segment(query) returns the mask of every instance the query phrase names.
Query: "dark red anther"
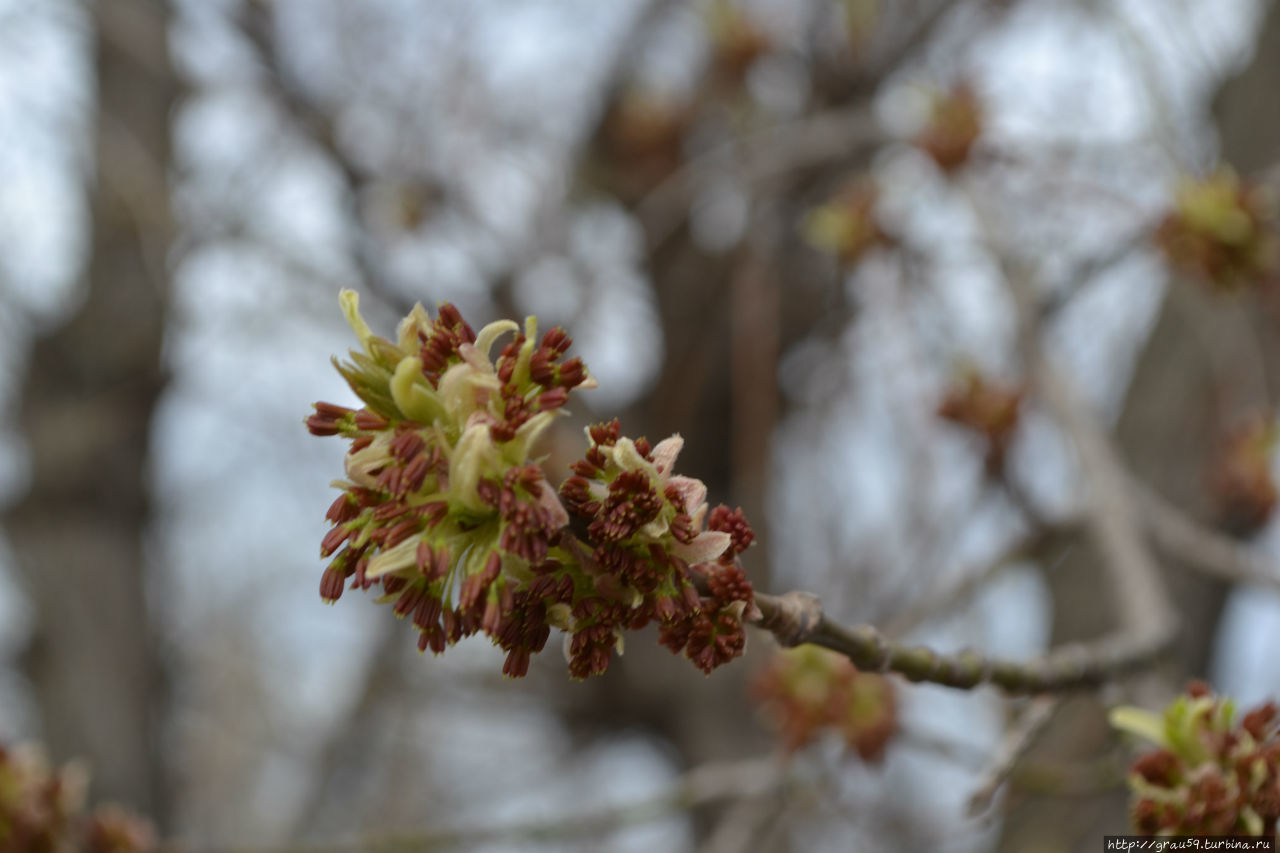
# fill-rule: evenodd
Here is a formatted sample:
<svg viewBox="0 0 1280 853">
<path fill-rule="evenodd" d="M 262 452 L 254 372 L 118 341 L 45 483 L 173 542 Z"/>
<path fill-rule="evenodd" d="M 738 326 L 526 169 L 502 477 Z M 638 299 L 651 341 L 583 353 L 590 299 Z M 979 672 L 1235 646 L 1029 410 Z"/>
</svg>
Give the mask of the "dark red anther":
<svg viewBox="0 0 1280 853">
<path fill-rule="evenodd" d="M 321 557 L 327 557 L 333 553 L 353 532 L 347 525 L 339 525 L 330 530 L 323 539 L 321 545 Z"/>
<path fill-rule="evenodd" d="M 522 649 L 518 648 L 510 651 L 504 663 L 503 670 L 503 674 L 509 677 L 514 678 L 524 677 L 528 672 L 530 660 L 530 653 L 528 649 Z"/>
<path fill-rule="evenodd" d="M 380 431 L 387 428 L 391 423 L 381 415 L 366 408 L 362 408 L 355 413 L 354 421 L 357 428 L 361 430 L 370 431 Z"/>
<path fill-rule="evenodd" d="M 586 377 L 585 365 L 580 358 L 575 357 L 564 362 L 559 368 L 558 373 L 557 384 L 566 388 L 572 388 L 582 383 Z"/>
<path fill-rule="evenodd" d="M 326 437 L 338 434 L 339 430 L 336 422 L 326 418 L 318 414 L 313 414 L 307 418 L 304 422 L 311 434 L 320 437 Z"/>
<path fill-rule="evenodd" d="M 573 472 L 581 478 L 592 479 L 596 479 L 603 473 L 601 469 L 586 459 L 581 459 L 573 462 L 570 467 Z"/>
<path fill-rule="evenodd" d="M 439 621 L 442 609 L 442 601 L 429 593 L 420 600 L 413 618 L 414 624 L 421 631 L 428 631 L 434 629 L 439 630 Z"/>
<path fill-rule="evenodd" d="M 670 523 L 670 530 L 673 536 L 677 541 L 687 544 L 693 541 L 698 532 L 695 528 L 689 515 L 683 512 L 678 512 Z"/>
<path fill-rule="evenodd" d="M 424 449 L 427 441 L 415 430 L 407 430 L 396 436 L 390 443 L 390 449 L 396 458 L 404 462 L 414 457 Z"/>
<path fill-rule="evenodd" d="M 572 341 L 564 328 L 557 326 L 546 332 L 541 342 L 541 346 L 549 350 L 557 357 L 564 354 L 571 345 Z"/>
<path fill-rule="evenodd" d="M 326 514 L 326 519 L 335 524 L 340 524 L 356 517 L 359 513 L 359 505 L 344 491 L 331 505 Z"/>
<path fill-rule="evenodd" d="M 406 492 L 415 492 L 420 491 L 427 476 L 431 472 L 432 464 L 428 457 L 424 455 L 418 455 L 404 468 L 400 485 Z"/>
<path fill-rule="evenodd" d="M 375 482 L 378 487 L 392 495 L 398 496 L 402 494 L 400 490 L 401 482 L 403 475 L 403 467 L 396 465 L 388 465 L 379 473 Z"/>
<path fill-rule="evenodd" d="M 589 428 L 589 434 L 593 443 L 598 446 L 613 446 L 621 436 L 621 429 L 619 420 L 615 417 L 612 421 L 594 425 Z"/>
<path fill-rule="evenodd" d="M 439 579 L 434 577 L 435 563 L 435 556 L 434 549 L 427 540 L 420 541 L 415 552 L 415 561 L 417 569 L 429 582 Z"/>
<path fill-rule="evenodd" d="M 562 407 L 568 402 L 569 396 L 568 391 L 562 387 L 557 387 L 543 393 L 537 399 L 537 406 L 540 411 L 549 411 Z"/>
<path fill-rule="evenodd" d="M 402 618 L 406 615 L 416 610 L 427 595 L 425 585 L 417 584 L 408 587 L 403 591 L 393 607 L 393 611 L 397 618 Z"/>
<path fill-rule="evenodd" d="M 418 521 L 413 518 L 408 518 L 397 523 L 387 531 L 383 545 L 386 548 L 390 548 L 402 542 L 414 533 L 418 532 L 420 526 Z"/>
<path fill-rule="evenodd" d="M 552 353 L 545 349 L 538 349 L 531 354 L 529 366 L 531 380 L 541 386 L 548 387 L 555 383 L 556 373 Z"/>
<path fill-rule="evenodd" d="M 417 514 L 426 522 L 428 529 L 432 528 L 441 522 L 448 514 L 448 503 L 445 501 L 432 501 L 420 506 L 417 510 Z"/>
<path fill-rule="evenodd" d="M 335 564 L 331 564 L 322 575 L 320 586 L 320 593 L 322 600 L 328 603 L 336 602 L 340 597 L 343 591 L 346 574 L 343 569 L 337 566 L 335 560 Z"/>
<path fill-rule="evenodd" d="M 497 507 L 502 493 L 502 489 L 499 483 L 489 478 L 480 478 L 477 482 L 477 495 L 483 503 L 491 507 Z"/>
<path fill-rule="evenodd" d="M 374 583 L 366 577 L 366 573 L 369 560 L 368 556 L 362 556 L 357 561 L 351 588 L 356 588 L 367 589 Z"/>
<path fill-rule="evenodd" d="M 439 625 L 432 625 L 421 632 L 418 642 L 418 647 L 420 651 L 424 651 L 429 647 L 434 654 L 439 654 L 444 651 L 447 645 L 445 633 Z"/>
<path fill-rule="evenodd" d="M 514 440 L 518 429 L 518 425 L 510 421 L 494 424 L 490 425 L 490 437 L 496 443 L 505 443 Z"/>
</svg>

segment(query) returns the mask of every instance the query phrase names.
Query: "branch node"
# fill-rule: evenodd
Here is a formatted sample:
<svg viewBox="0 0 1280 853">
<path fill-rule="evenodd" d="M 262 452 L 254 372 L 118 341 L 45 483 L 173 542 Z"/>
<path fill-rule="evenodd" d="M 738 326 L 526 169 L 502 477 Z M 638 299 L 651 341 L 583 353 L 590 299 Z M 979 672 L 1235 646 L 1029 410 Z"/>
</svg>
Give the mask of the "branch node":
<svg viewBox="0 0 1280 853">
<path fill-rule="evenodd" d="M 764 614 L 759 622 L 760 627 L 771 632 L 780 644 L 786 647 L 793 647 L 808 641 L 822 622 L 823 616 L 820 599 L 814 594 L 801 591 L 790 591 L 774 599 L 772 607 L 762 609 Z"/>
</svg>

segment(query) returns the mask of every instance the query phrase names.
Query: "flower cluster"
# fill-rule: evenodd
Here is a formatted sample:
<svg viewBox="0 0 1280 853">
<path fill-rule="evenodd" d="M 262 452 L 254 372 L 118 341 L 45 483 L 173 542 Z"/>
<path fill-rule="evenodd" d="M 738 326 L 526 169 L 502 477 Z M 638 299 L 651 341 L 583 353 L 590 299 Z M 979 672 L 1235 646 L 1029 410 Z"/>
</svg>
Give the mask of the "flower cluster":
<svg viewBox="0 0 1280 853">
<path fill-rule="evenodd" d="M 588 582 L 563 612 L 571 671 L 577 678 L 604 671 L 623 631 L 658 622 L 660 642 L 674 653 L 682 652 L 704 673 L 742 654 L 745 644 L 743 617 L 757 617 L 752 588 L 736 558 L 753 542 L 754 534 L 741 512 L 721 505 L 708 512 L 705 484 L 696 479 L 672 474 L 674 463 L 684 441 L 676 435 L 652 447 L 644 438 L 634 441 L 622 436 L 617 419 L 588 429 L 591 448 L 573 466 L 574 475 L 561 486 L 560 495 L 593 549 L 582 560 Z"/>
<path fill-rule="evenodd" d="M 56 769 L 50 767 L 41 751 L 32 745 L 10 748 L 0 744 L 0 851 L 40 851 L 46 853 L 142 853 L 155 849 L 154 835 L 149 823 L 115 806 L 103 806 L 88 814 L 84 813 L 85 774 L 73 766 Z"/>
<path fill-rule="evenodd" d="M 827 202 L 811 210 L 804 221 L 803 230 L 806 241 L 816 249 L 833 254 L 845 268 L 852 268 L 874 247 L 892 245 L 892 239 L 881 227 L 875 215 L 879 192 L 874 183 L 868 179 L 859 177 L 850 180 Z"/>
<path fill-rule="evenodd" d="M 965 372 L 960 382 L 948 392 L 937 410 L 940 417 L 967 428 L 985 439 L 987 446 L 985 461 L 987 470 L 992 475 L 999 474 L 1003 469 L 1005 458 L 1019 422 L 1019 412 L 1023 391 L 1019 388 L 1001 386 L 988 381 L 980 373 L 971 370 Z"/>
<path fill-rule="evenodd" d="M 1271 701 L 1247 713 L 1237 722 L 1233 701 L 1214 696 L 1206 684 L 1195 682 L 1160 715 L 1134 708 L 1119 708 L 1112 712 L 1112 725 L 1157 743 L 1160 749 L 1142 755 L 1133 765 L 1128 782 L 1133 793 L 1132 820 L 1136 832 L 1152 835 L 1275 835 L 1280 814 L 1280 709 Z"/>
<path fill-rule="evenodd" d="M 1177 191 L 1174 208 L 1157 228 L 1155 239 L 1172 264 L 1218 292 L 1232 292 L 1269 282 L 1280 276 L 1280 236 L 1275 215 L 1259 187 L 1242 181 L 1230 170 L 1223 169 L 1204 179 L 1184 181 Z"/>
<path fill-rule="evenodd" d="M 325 601 L 337 601 L 346 585 L 364 589 L 377 585 L 398 617 L 410 617 L 420 633 L 418 647 L 436 652 L 479 630 L 489 634 L 508 654 L 504 672 L 523 675 L 530 655 L 542 649 L 549 633 L 532 581 L 553 571 L 564 554 L 554 548 L 568 518 L 539 467 L 529 461 L 532 446 L 567 401 L 570 390 L 592 384 L 580 359 L 561 360 L 571 341 L 558 327 L 538 340 L 532 317 L 522 333 L 511 320 L 489 324 L 477 336 L 452 305 L 442 305 L 434 321 L 419 304 L 400 325 L 396 343 L 374 336 L 359 315 L 356 294 L 344 290 L 341 303 L 364 348 L 336 366 L 365 406 L 357 411 L 321 402 L 306 423 L 313 435 L 342 435 L 352 441 L 345 460 L 347 478 L 334 484 L 343 490 L 326 516 L 335 525 L 322 542 L 321 556 L 333 556 L 319 588 Z M 493 362 L 489 354 L 501 335 L 517 333 Z"/>
<path fill-rule="evenodd" d="M 603 123 L 603 141 L 609 167 L 607 176 L 625 199 L 638 200 L 678 169 L 684 160 L 684 136 L 694 116 L 688 106 L 640 89 L 630 88 L 613 101 Z"/>
<path fill-rule="evenodd" d="M 891 683 L 879 674 L 859 672 L 847 658 L 816 646 L 807 645 L 779 651 L 769 665 L 758 674 L 753 685 L 753 695 L 779 731 L 785 750 L 794 752 L 815 739 L 823 731 L 832 730 L 842 735 L 847 745 L 865 761 L 875 763 L 882 759 L 888 743 L 897 730 L 896 701 Z"/>
<path fill-rule="evenodd" d="M 1256 533 L 1271 517 L 1278 500 L 1277 488 L 1271 470 L 1272 459 L 1280 433 L 1274 420 L 1266 416 L 1256 416 L 1245 421 L 1230 432 L 1216 453 L 1209 472 L 1209 483 L 1216 507 L 1218 523 L 1234 535 L 1245 536 Z"/>
<path fill-rule="evenodd" d="M 713 55 L 713 66 L 726 82 L 739 85 L 743 82 L 754 63 L 772 47 L 770 37 L 753 21 L 742 7 L 724 0 L 717 0 L 708 11 L 708 27 Z"/>
<path fill-rule="evenodd" d="M 960 83 L 949 92 L 935 98 L 930 121 L 915 141 L 938 165 L 946 173 L 952 173 L 968 161 L 972 148 L 982 131 L 983 117 L 981 104 L 974 89 L 966 83 Z"/>
<path fill-rule="evenodd" d="M 557 327 L 538 340 L 533 317 L 522 330 L 511 320 L 492 323 L 475 334 L 451 305 L 442 305 L 434 320 L 418 305 L 400 325 L 395 343 L 373 335 L 359 315 L 355 293 L 342 293 L 343 309 L 364 347 L 336 366 L 366 406 L 357 410 L 320 402 L 305 423 L 316 436 L 340 435 L 352 441 L 345 460 L 347 479 L 334 482 L 343 491 L 327 512 L 333 526 L 322 542 L 321 554 L 333 558 L 320 580 L 321 598 L 335 602 L 346 588 L 378 588 L 397 617 L 410 617 L 419 633 L 418 648 L 438 653 L 467 636 L 482 632 L 507 653 L 504 674 L 521 677 L 555 626 L 567 632 L 566 652 L 574 677 L 603 672 L 626 630 L 660 622 L 663 642 L 707 671 L 742 652 L 744 614 L 755 614 L 751 589 L 735 559 L 753 537 L 741 513 L 719 508 L 708 515 L 701 482 L 670 473 L 681 443 L 677 436 L 654 447 L 621 437 L 617 422 L 588 430 L 593 445 L 558 495 L 531 454 L 536 440 L 562 411 L 570 390 L 595 386 L 579 358 L 563 358 L 572 341 Z M 515 335 L 492 360 L 489 353 L 507 332 Z"/>
</svg>

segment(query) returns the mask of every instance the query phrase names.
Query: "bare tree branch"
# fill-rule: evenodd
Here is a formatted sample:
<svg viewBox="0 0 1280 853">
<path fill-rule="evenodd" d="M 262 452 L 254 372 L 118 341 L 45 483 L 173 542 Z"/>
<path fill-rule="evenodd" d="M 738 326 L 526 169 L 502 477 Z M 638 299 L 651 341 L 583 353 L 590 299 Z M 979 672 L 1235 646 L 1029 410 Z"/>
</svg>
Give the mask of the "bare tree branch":
<svg viewBox="0 0 1280 853">
<path fill-rule="evenodd" d="M 1062 646 L 1041 657 L 1020 661 L 989 657 L 971 649 L 948 655 L 923 646 L 911 646 L 891 641 L 872 625 L 847 627 L 825 617 L 818 596 L 804 592 L 790 592 L 780 596 L 758 593 L 755 601 L 763 616 L 754 624 L 771 632 L 784 647 L 810 643 L 844 654 L 860 669 L 875 672 L 894 672 L 916 682 L 928 682 L 965 690 L 989 683 L 1015 695 L 1068 691 L 1098 686 L 1147 666 L 1167 647 L 1170 636 L 1148 632 L 1119 632 L 1089 643 Z"/>
<path fill-rule="evenodd" d="M 395 835 L 373 836 L 313 844 L 289 844 L 222 848 L 221 853 L 365 853 L 404 853 L 516 841 L 527 844 L 603 835 L 629 826 L 643 824 L 713 802 L 763 795 L 786 783 L 788 777 L 785 769 L 776 757 L 770 756 L 700 766 L 682 775 L 669 789 L 649 798 L 596 810 L 499 824 L 491 823 L 439 828 Z M 184 848 L 172 844 L 166 849 L 175 853 Z"/>
<path fill-rule="evenodd" d="M 1148 532 L 1158 548 L 1210 576 L 1235 583 L 1257 585 L 1280 589 L 1280 570 L 1275 561 L 1264 556 L 1248 546 L 1199 523 L 1145 485 L 1134 482 L 1131 487 L 1134 502 L 1139 509 Z"/>
<path fill-rule="evenodd" d="M 969 801 L 969 814 L 975 817 L 990 808 L 998 790 L 1010 776 L 1016 764 L 1050 720 L 1060 704 L 1060 697 L 1049 696 L 1033 698 L 1014 723 L 1009 727 L 980 776 L 980 781 Z"/>
</svg>

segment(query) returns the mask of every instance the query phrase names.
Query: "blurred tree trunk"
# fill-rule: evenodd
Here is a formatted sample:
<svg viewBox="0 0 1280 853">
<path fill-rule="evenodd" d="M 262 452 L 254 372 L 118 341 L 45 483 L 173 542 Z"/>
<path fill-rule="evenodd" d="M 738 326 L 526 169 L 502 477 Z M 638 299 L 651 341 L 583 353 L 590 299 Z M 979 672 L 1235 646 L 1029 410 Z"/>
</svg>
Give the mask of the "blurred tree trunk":
<svg viewBox="0 0 1280 853">
<path fill-rule="evenodd" d="M 38 339 L 33 347 L 21 399 L 21 421 L 28 442 L 32 474 L 30 490 L 8 516 L 7 527 L 35 617 L 35 629 L 24 661 L 40 714 L 43 740 L 57 759 L 82 757 L 91 764 L 94 797 L 118 799 L 163 821 L 165 809 L 157 720 L 163 680 L 147 616 L 144 536 L 150 513 L 147 483 L 147 453 L 153 408 L 162 387 L 161 349 L 166 292 L 166 254 L 173 233 L 168 203 L 169 115 L 178 89 L 167 51 L 168 10 L 161 0 L 101 0 L 90 6 L 96 27 L 98 110 L 95 139 L 96 178 L 91 188 L 92 240 L 83 301 L 64 324 Z"/>
<path fill-rule="evenodd" d="M 1214 514 L 1206 493 L 1206 472 L 1223 432 L 1249 413 L 1274 408 L 1280 372 L 1274 321 L 1251 294 L 1225 300 L 1206 293 L 1194 282 L 1173 280 L 1136 368 L 1117 428 L 1117 438 L 1133 473 L 1141 480 L 1202 521 L 1212 523 Z M 1221 133 L 1221 158 L 1245 175 L 1280 161 L 1280 113 L 1273 109 L 1280 82 L 1280 6 L 1273 5 L 1261 28 L 1253 62 L 1221 89 L 1214 109 Z M 1029 799 L 1009 815 L 1001 850 L 1096 850 L 1102 834 L 1122 832 L 1127 825 L 1127 792 L 1119 790 L 1111 794 L 1075 799 Z M 1217 625 L 1227 589 L 1160 555 L 1180 616 L 1180 636 L 1167 671 L 1173 689 L 1190 677 L 1208 675 Z M 1119 615 L 1100 609 L 1096 591 L 1105 585 L 1095 555 L 1081 549 L 1048 577 L 1055 597 L 1054 642 L 1083 639 L 1108 629 Z M 1032 754 L 1040 758 L 1070 761 L 1105 750 L 1114 742 L 1096 697 L 1081 697 L 1068 703 Z"/>
</svg>

